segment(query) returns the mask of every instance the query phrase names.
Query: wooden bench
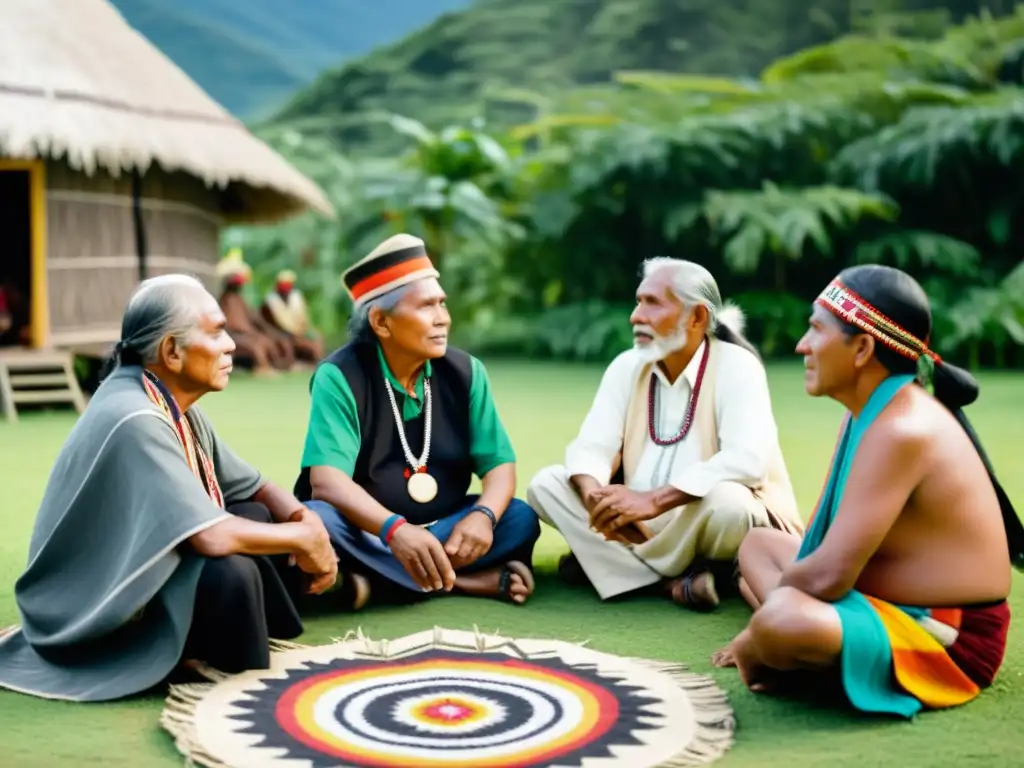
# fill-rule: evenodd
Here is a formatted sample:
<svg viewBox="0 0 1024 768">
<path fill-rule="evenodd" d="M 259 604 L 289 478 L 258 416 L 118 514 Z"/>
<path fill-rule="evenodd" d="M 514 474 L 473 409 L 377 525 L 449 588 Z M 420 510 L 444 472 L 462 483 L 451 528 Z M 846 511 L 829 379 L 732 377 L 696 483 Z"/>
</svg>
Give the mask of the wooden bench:
<svg viewBox="0 0 1024 768">
<path fill-rule="evenodd" d="M 73 355 L 69 352 L 56 350 L 0 349 L 0 408 L 7 420 L 13 422 L 18 420 L 17 408 L 18 404 L 71 404 L 79 414 L 84 410 L 86 401 L 75 374 Z"/>
</svg>

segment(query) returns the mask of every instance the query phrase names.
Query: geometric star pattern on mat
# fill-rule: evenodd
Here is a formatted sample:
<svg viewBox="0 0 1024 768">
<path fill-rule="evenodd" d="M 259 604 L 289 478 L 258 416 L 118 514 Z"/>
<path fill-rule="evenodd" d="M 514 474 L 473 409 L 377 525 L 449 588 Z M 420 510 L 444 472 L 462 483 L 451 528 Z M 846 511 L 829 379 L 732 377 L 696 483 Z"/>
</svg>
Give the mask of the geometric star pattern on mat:
<svg viewBox="0 0 1024 768">
<path fill-rule="evenodd" d="M 306 760 L 311 768 L 334 768 L 339 764 L 395 768 L 413 765 L 459 768 L 490 768 L 495 765 L 540 768 L 554 764 L 579 768 L 586 757 L 612 757 L 611 746 L 640 745 L 636 733 L 660 726 L 657 715 L 646 708 L 658 702 L 641 689 L 600 674 L 595 664 L 569 664 L 556 657 L 524 661 L 504 654 L 466 653 L 430 649 L 396 661 L 341 658 L 289 671 L 286 678 L 266 680 L 264 690 L 249 692 L 253 700 L 237 704 L 246 712 L 232 716 L 246 726 L 238 732 L 262 736 L 260 747 L 285 750 L 284 759 Z"/>
</svg>

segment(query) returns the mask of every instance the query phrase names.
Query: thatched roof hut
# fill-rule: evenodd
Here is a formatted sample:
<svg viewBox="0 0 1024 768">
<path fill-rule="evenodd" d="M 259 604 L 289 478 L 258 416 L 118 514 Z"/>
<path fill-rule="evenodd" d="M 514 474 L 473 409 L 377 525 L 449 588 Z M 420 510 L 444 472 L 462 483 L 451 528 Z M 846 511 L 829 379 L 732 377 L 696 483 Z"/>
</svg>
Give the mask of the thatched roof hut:
<svg viewBox="0 0 1024 768">
<path fill-rule="evenodd" d="M 6 241 L 0 261 L 0 285 L 5 277 L 29 295 L 32 346 L 74 347 L 108 343 L 118 338 L 120 312 L 139 277 L 187 270 L 214 285 L 221 225 L 274 221 L 310 209 L 332 216 L 331 208 L 320 189 L 246 129 L 126 22 L 107 0 L 3 0 L 0 16 L 0 230 Z"/>
</svg>

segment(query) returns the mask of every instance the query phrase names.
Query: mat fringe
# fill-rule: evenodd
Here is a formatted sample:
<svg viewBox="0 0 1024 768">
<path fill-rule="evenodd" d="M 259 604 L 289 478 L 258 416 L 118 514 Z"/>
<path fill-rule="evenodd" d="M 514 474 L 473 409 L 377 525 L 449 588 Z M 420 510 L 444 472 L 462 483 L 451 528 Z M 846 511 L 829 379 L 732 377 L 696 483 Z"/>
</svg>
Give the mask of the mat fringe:
<svg viewBox="0 0 1024 768">
<path fill-rule="evenodd" d="M 696 722 L 694 737 L 682 752 L 652 768 L 684 768 L 711 763 L 724 755 L 733 746 L 736 720 L 726 694 L 711 677 L 690 672 L 685 664 L 625 656 L 624 660 L 670 677 L 677 686 L 685 691 L 693 705 Z M 186 768 L 236 768 L 207 753 L 199 741 L 195 719 L 196 709 L 206 694 L 220 682 L 234 676 L 201 664 L 195 669 L 212 682 L 171 685 L 160 720 L 160 726 L 171 735 L 179 752 L 184 755 Z M 359 641 L 365 649 L 352 651 L 354 656 L 382 659 L 396 658 L 429 649 L 474 650 L 478 652 L 512 648 L 523 659 L 557 655 L 557 651 L 528 653 L 521 650 L 515 640 L 483 632 L 473 625 L 474 641 L 472 647 L 446 639 L 446 629 L 434 626 L 432 642 L 393 655 L 389 652 L 389 640 L 373 640 L 363 633 L 362 628 L 351 630 L 342 638 L 333 639 L 336 644 Z M 287 641 L 271 640 L 271 652 L 276 653 L 316 647 Z M 574 645 L 585 647 L 585 641 Z M 549 638 L 550 642 L 566 642 Z"/>
</svg>

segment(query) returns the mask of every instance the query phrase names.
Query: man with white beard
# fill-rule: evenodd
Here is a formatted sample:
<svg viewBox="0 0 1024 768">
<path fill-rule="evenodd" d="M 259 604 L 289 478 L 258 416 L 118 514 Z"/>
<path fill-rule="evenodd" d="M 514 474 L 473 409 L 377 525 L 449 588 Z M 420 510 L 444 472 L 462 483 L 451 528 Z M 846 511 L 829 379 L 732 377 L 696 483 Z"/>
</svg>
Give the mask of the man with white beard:
<svg viewBox="0 0 1024 768">
<path fill-rule="evenodd" d="M 741 539 L 754 527 L 772 527 L 801 537 L 803 527 L 779 444 L 765 370 L 754 348 L 742 336 L 743 315 L 738 308 L 723 304 L 717 283 L 707 269 L 688 261 L 661 257 L 646 260 L 631 319 L 636 346 L 620 354 L 608 367 L 577 437 L 566 449 L 565 465 L 544 468 L 531 481 L 527 498 L 542 520 L 560 531 L 572 550 L 559 564 L 559 572 L 568 581 L 589 581 L 602 599 L 651 587 L 668 595 L 675 603 L 699 610 L 712 610 L 720 603 L 713 573 L 725 565 L 731 577 Z"/>
</svg>

